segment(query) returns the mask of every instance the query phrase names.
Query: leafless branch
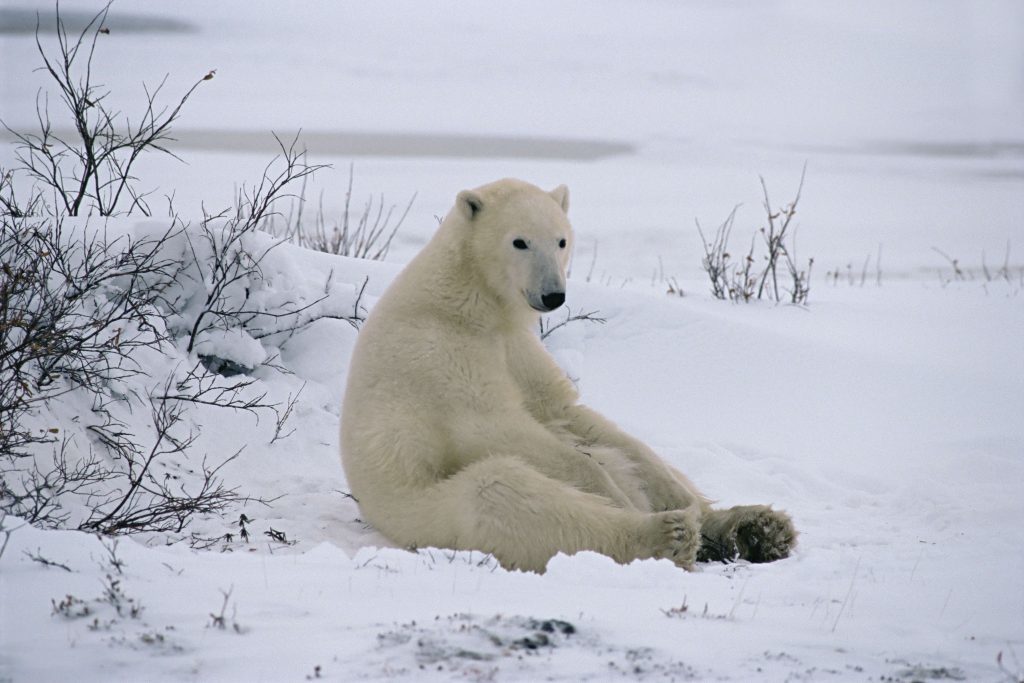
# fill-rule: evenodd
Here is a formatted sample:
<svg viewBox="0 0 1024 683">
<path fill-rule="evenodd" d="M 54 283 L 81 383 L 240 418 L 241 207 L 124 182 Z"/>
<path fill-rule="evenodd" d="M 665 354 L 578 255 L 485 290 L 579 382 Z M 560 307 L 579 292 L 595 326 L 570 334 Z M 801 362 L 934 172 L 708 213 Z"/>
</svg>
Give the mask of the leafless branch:
<svg viewBox="0 0 1024 683">
<path fill-rule="evenodd" d="M 170 128 L 200 84 L 212 78 L 213 70 L 197 80 L 173 106 L 162 106 L 157 103 L 166 81 L 166 77 L 152 90 L 144 86 L 144 107 L 134 119 L 108 107 L 109 90 L 94 81 L 92 63 L 110 7 L 108 2 L 77 35 L 69 34 L 57 4 L 56 48 L 51 52 L 44 46 L 38 23 L 35 38 L 38 53 L 59 94 L 59 100 L 72 121 L 73 132 L 69 135 L 55 132 L 51 123 L 48 94 L 37 97 L 36 112 L 38 131 L 34 133 L 18 132 L 3 124 L 19 144 L 16 154 L 21 170 L 38 185 L 53 194 L 60 211 L 74 217 L 92 211 L 102 216 L 112 215 L 121 210 L 123 198 L 127 200 L 126 214 L 138 210 L 147 216 L 151 213 L 145 197 L 150 193 L 137 190 L 134 168 L 140 158 L 151 151 L 173 156 L 164 143 L 173 140 Z M 13 195 L 0 193 L 0 204 L 13 215 L 28 215 L 13 199 Z M 40 200 L 40 195 L 34 192 L 29 202 L 30 208 Z"/>
<path fill-rule="evenodd" d="M 354 172 L 354 167 L 350 164 L 348 184 L 344 207 L 339 219 L 333 222 L 328 221 L 323 205 L 323 196 L 321 192 L 317 214 L 311 221 L 307 221 L 304 209 L 306 202 L 306 186 L 304 182 L 286 220 L 279 224 L 277 215 L 259 225 L 261 229 L 303 247 L 333 254 L 373 260 L 383 260 L 386 256 L 394 238 L 407 216 L 416 198 L 415 192 L 411 197 L 400 215 L 396 213 L 397 205 L 386 206 L 383 194 L 376 198 L 371 195 L 364 204 L 360 214 L 353 213 L 352 203 Z"/>
<path fill-rule="evenodd" d="M 201 333 L 207 330 L 240 327 L 259 319 L 296 315 L 309 307 L 296 307 L 274 312 L 251 308 L 248 304 L 253 286 L 262 278 L 261 265 L 269 253 L 282 243 L 277 242 L 253 251 L 248 245 L 251 234 L 274 213 L 277 202 L 287 197 L 290 186 L 319 170 L 323 166 L 306 164 L 304 151 L 297 148 L 298 137 L 287 144 L 275 136 L 281 152 L 265 169 L 262 179 L 254 186 L 244 187 L 239 191 L 234 212 L 229 216 L 225 213 L 205 216 L 197 239 L 186 233 L 195 264 L 201 272 L 200 280 L 207 284 L 207 296 L 188 333 L 187 351 L 192 352 Z M 274 171 L 279 161 L 283 167 Z"/>
<path fill-rule="evenodd" d="M 581 321 L 585 321 L 603 324 L 607 322 L 606 318 L 597 317 L 597 311 L 593 311 L 577 314 L 573 314 L 570 308 L 566 307 L 564 319 L 554 324 L 549 323 L 542 317 L 539 322 L 539 333 L 542 340 L 546 339 L 555 331 L 564 327 L 572 322 Z"/>
<path fill-rule="evenodd" d="M 800 266 L 797 258 L 794 219 L 802 192 L 806 171 L 805 165 L 795 197 L 790 203 L 779 209 L 773 208 L 765 179 L 760 178 L 767 224 L 759 230 L 766 253 L 763 257 L 764 266 L 756 267 L 756 240 L 752 239 L 747 253 L 738 260 L 733 259 L 729 249 L 729 243 L 739 206 L 736 206 L 708 240 L 698 220 L 697 227 L 704 251 L 702 266 L 709 278 L 714 298 L 748 302 L 755 299 L 768 299 L 779 302 L 787 292 L 790 303 L 801 304 L 807 303 L 813 259 L 808 259 L 806 268 Z M 788 278 L 789 288 L 780 283 L 780 270 Z"/>
</svg>

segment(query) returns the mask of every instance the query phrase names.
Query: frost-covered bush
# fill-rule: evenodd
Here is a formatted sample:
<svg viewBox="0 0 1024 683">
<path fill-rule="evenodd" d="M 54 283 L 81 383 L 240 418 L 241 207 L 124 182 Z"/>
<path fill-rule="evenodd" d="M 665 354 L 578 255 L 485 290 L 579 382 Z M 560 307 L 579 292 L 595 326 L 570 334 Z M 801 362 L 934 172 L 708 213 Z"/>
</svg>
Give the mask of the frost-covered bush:
<svg viewBox="0 0 1024 683">
<path fill-rule="evenodd" d="M 241 450 L 209 460 L 193 451 L 205 421 L 194 409 L 222 409 L 271 417 L 280 427 L 289 407 L 268 400 L 254 373 L 273 364 L 278 352 L 296 332 L 326 317 L 358 324 L 360 291 L 347 284 L 306 280 L 274 249 L 279 243 L 263 233 L 238 236 L 239 223 L 185 225 L 175 220 L 166 228 L 131 226 L 121 219 L 94 225 L 55 214 L 31 220 L 0 215 L 0 419 L 0 509 L 39 524 L 98 530 L 107 533 L 184 531 L 193 515 L 223 512 L 246 497 L 222 481 L 219 472 Z M 216 253 L 209 243 L 235 245 Z M 52 416 L 75 415 L 73 425 Z"/>
<path fill-rule="evenodd" d="M 272 418 L 271 440 L 278 439 L 295 400 L 270 401 L 257 376 L 261 372 L 287 372 L 275 362 L 279 351 L 295 333 L 326 317 L 359 323 L 362 290 L 324 277 L 314 283 L 277 250 L 282 241 L 256 229 L 273 216 L 281 199 L 293 196 L 292 186 L 316 172 L 296 145 L 279 142 L 281 151 L 254 186 L 243 186 L 232 208 L 191 223 L 176 216 L 138 226 L 127 216 L 149 212 L 131 169 L 140 154 L 163 149 L 170 126 L 195 87 L 170 110 L 153 105 L 160 88 L 147 93 L 141 122 L 134 125 L 105 107 L 106 91 L 92 81 L 91 55 L 104 34 L 105 9 L 76 37 L 68 34 L 58 15 L 57 55 L 49 56 L 37 39 L 44 66 L 56 82 L 77 138 L 55 140 L 47 111 L 41 110 L 39 134 L 16 134 L 20 167 L 0 171 L 0 515 L 11 514 L 38 525 L 87 529 L 109 534 L 149 532 L 181 537 L 197 516 L 223 513 L 249 498 L 222 479 L 222 467 L 241 455 L 245 443 L 209 455 L 201 433 L 220 411 Z"/>
<path fill-rule="evenodd" d="M 120 382 L 141 372 L 146 352 L 159 352 L 168 340 L 166 327 L 167 293 L 183 269 L 180 256 L 168 254 L 166 247 L 181 229 L 174 226 L 152 236 L 135 239 L 128 235 L 112 236 L 81 221 L 76 227 L 61 213 L 35 218 L 0 215 L 0 447 L 0 452 L 16 458 L 27 445 L 46 439 L 22 426 L 21 418 L 26 412 L 75 389 L 114 391 Z"/>
</svg>

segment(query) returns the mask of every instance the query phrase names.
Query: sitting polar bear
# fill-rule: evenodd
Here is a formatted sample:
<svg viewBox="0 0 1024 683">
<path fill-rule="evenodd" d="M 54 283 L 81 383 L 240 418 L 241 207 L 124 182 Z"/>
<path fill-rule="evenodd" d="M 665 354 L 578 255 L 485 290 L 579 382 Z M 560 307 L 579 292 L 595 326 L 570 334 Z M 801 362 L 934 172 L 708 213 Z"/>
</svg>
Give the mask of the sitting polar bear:
<svg viewBox="0 0 1024 683">
<path fill-rule="evenodd" d="M 382 296 L 360 332 L 351 362 L 341 424 L 342 460 L 350 487 L 366 520 L 397 544 L 407 547 L 435 547 L 490 552 L 504 567 L 542 572 L 554 554 L 594 550 L 625 564 L 637 558 L 666 558 L 687 569 L 699 560 L 742 558 L 760 563 L 788 556 L 796 535 L 788 516 L 763 505 L 718 510 L 684 477 L 643 444 L 579 402 L 575 387 L 543 347 L 536 333 L 539 314 L 558 308 L 565 301 L 566 268 L 574 236 L 567 217 L 568 189 L 563 185 L 548 193 L 521 181 L 506 179 L 461 194 L 434 236 Z"/>
</svg>

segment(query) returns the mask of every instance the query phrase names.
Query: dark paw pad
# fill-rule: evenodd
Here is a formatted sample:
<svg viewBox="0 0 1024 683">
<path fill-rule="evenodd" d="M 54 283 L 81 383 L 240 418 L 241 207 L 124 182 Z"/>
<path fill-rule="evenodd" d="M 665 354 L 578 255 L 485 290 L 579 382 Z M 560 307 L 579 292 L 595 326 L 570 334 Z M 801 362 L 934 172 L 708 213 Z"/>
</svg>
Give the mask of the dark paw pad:
<svg viewBox="0 0 1024 683">
<path fill-rule="evenodd" d="M 795 544 L 796 532 L 788 515 L 765 506 L 740 506 L 725 510 L 714 510 L 702 520 L 701 533 L 701 545 L 697 560 L 705 562 L 712 561 L 729 562 L 741 559 L 755 563 L 769 562 L 787 557 Z"/>
<path fill-rule="evenodd" d="M 754 563 L 770 562 L 787 557 L 795 543 L 796 533 L 788 517 L 778 512 L 765 512 L 742 522 L 737 526 L 735 539 L 739 557 Z"/>
<path fill-rule="evenodd" d="M 719 562 L 730 563 L 739 558 L 739 551 L 733 538 L 715 538 L 706 534 L 701 534 L 701 544 L 697 556 L 697 562 Z"/>
</svg>

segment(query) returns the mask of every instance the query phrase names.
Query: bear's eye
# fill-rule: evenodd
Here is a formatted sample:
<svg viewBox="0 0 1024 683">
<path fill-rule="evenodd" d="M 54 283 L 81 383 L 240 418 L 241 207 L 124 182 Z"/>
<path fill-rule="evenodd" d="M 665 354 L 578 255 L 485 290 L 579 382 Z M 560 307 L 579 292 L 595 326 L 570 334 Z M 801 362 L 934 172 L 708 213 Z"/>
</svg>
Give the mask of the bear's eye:
<svg viewBox="0 0 1024 683">
<path fill-rule="evenodd" d="M 565 248 L 567 243 L 566 244 L 566 240 L 564 238 L 559 241 L 558 246 L 561 248 Z"/>
<path fill-rule="evenodd" d="M 517 249 L 524 250 L 528 248 L 527 244 L 522 238 L 518 238 L 513 241 L 513 246 Z"/>
</svg>

